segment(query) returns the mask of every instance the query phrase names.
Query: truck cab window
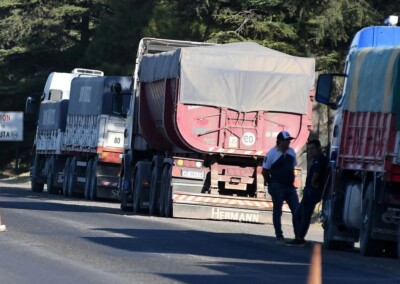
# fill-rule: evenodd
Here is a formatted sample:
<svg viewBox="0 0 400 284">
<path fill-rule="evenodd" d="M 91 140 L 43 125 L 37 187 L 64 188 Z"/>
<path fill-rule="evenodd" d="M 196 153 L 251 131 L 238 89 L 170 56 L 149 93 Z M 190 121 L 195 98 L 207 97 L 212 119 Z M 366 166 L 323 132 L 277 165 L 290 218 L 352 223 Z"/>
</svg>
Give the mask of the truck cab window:
<svg viewBox="0 0 400 284">
<path fill-rule="evenodd" d="M 50 89 L 49 96 L 49 100 L 56 101 L 58 101 L 62 99 L 62 94 L 63 94 L 62 90 L 52 89 L 51 91 Z"/>
</svg>

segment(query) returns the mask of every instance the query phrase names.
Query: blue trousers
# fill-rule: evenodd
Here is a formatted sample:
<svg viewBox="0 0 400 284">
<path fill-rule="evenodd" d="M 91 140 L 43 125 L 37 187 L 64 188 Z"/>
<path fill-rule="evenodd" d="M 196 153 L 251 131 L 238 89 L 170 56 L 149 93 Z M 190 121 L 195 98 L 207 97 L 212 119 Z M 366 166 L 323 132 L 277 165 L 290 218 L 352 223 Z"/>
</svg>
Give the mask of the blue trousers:
<svg viewBox="0 0 400 284">
<path fill-rule="evenodd" d="M 298 196 L 295 188 L 292 186 L 283 185 L 278 183 L 270 183 L 268 187 L 268 191 L 271 196 L 273 204 L 273 222 L 275 233 L 277 238 L 283 237 L 283 233 L 281 223 L 282 210 L 283 202 L 287 203 L 292 213 L 292 219 L 295 235 L 297 230 L 296 226 L 297 224 L 294 218 L 294 214 L 299 204 Z"/>
<path fill-rule="evenodd" d="M 296 224 L 297 232 L 295 232 L 296 238 L 304 239 L 308 231 L 311 221 L 312 216 L 315 209 L 316 204 L 321 201 L 322 195 L 322 190 L 309 188 L 305 188 L 303 192 L 303 196 L 301 201 L 295 213 L 295 220 Z"/>
</svg>

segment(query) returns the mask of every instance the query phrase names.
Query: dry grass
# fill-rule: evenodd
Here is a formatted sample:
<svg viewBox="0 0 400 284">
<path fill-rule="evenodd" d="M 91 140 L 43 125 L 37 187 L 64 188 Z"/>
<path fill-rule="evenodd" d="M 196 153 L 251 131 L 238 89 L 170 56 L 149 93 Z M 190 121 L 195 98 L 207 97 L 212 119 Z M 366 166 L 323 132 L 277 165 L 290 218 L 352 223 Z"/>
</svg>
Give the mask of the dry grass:
<svg viewBox="0 0 400 284">
<path fill-rule="evenodd" d="M 1 165 L 0 170 L 0 179 L 3 179 L 17 177 L 24 173 L 29 172 L 30 164 L 31 163 L 28 163 L 20 161 L 18 167 L 18 169 L 16 169 L 16 161 L 14 160 L 10 162 L 9 162 L 4 165 Z"/>
<path fill-rule="evenodd" d="M 0 174 L 0 182 L 12 184 L 25 183 L 30 181 L 30 173 L 28 172 L 21 173 L 17 175 L 15 174 L 5 173 L 5 175 L 3 171 L 3 174 Z"/>
<path fill-rule="evenodd" d="M 11 178 L 11 177 L 15 177 L 16 175 L 14 171 L 5 170 L 1 172 L 0 173 L 0 179 Z"/>
</svg>

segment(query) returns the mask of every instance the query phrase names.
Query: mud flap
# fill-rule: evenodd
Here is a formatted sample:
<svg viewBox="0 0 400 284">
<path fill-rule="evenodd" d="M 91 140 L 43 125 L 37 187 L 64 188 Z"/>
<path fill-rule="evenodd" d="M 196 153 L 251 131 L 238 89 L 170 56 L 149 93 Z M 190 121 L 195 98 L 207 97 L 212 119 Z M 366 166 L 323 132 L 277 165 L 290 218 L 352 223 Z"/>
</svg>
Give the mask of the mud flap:
<svg viewBox="0 0 400 284">
<path fill-rule="evenodd" d="M 374 208 L 373 216 L 376 216 L 376 218 L 373 218 L 373 222 L 372 226 L 371 235 L 372 238 L 378 240 L 392 241 L 397 242 L 397 231 L 398 225 L 395 220 L 391 219 L 388 215 L 390 215 L 388 212 L 388 208 L 387 204 L 381 205 L 377 204 Z"/>
</svg>

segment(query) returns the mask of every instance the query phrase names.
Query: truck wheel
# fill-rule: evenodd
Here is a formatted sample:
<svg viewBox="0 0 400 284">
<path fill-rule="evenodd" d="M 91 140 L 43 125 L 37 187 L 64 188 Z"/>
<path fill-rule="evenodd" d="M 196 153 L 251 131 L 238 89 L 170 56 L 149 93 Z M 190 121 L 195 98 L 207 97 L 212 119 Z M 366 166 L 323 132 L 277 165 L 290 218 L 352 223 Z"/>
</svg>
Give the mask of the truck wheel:
<svg viewBox="0 0 400 284">
<path fill-rule="evenodd" d="M 71 158 L 67 158 L 67 160 L 64 167 L 64 171 L 63 188 L 63 193 L 65 197 L 68 197 L 68 192 L 69 174 L 69 169 L 71 161 Z"/>
<path fill-rule="evenodd" d="M 39 192 L 37 193 L 43 192 L 44 187 L 44 183 L 37 182 L 36 179 L 32 179 L 31 182 L 31 188 L 32 192 Z"/>
<path fill-rule="evenodd" d="M 398 229 L 397 240 L 397 252 L 399 259 L 400 257 L 400 225 Z"/>
<path fill-rule="evenodd" d="M 362 221 L 363 221 L 360 232 L 360 249 L 361 255 L 366 256 L 377 256 L 379 248 L 379 243 L 375 240 L 371 238 L 371 234 L 373 221 L 373 184 L 371 181 L 368 185 L 366 194 L 363 201 L 362 216 Z"/>
<path fill-rule="evenodd" d="M 91 177 L 93 162 L 94 162 L 93 159 L 90 159 L 87 164 L 86 168 L 85 185 L 84 192 L 84 196 L 85 200 L 90 200 L 90 190 L 92 177 Z"/>
<path fill-rule="evenodd" d="M 123 189 L 122 189 L 120 193 L 120 200 L 121 202 L 120 207 L 121 211 L 125 212 L 130 211 L 132 211 L 133 207 L 134 206 L 127 206 L 126 194 L 125 193 Z"/>
<path fill-rule="evenodd" d="M 398 258 L 399 255 L 397 249 L 398 243 L 394 241 L 385 241 L 384 240 L 383 245 L 384 256 L 390 258 Z"/>
<path fill-rule="evenodd" d="M 41 168 L 41 160 L 40 156 L 36 155 L 35 156 L 33 163 L 32 171 L 31 188 L 32 192 L 43 192 L 44 184 L 44 183 L 37 182 L 39 173 Z"/>
<path fill-rule="evenodd" d="M 324 229 L 323 242 L 323 246 L 325 249 L 332 250 L 338 250 L 342 249 L 345 245 L 345 242 L 334 240 L 330 239 L 330 235 L 329 226 L 331 226 L 334 224 L 329 224 L 331 223 L 327 220 L 328 221 L 324 222 Z"/>
<path fill-rule="evenodd" d="M 323 222 L 323 226 L 324 230 L 323 235 L 323 246 L 325 249 L 332 250 L 338 250 L 344 247 L 345 243 L 345 242 L 334 240 L 332 240 L 332 229 L 334 225 L 332 222 L 331 216 L 332 216 L 331 208 L 333 201 L 332 199 L 329 199 L 324 202 L 324 207 L 323 211 L 327 210 L 326 215 Z"/>
<path fill-rule="evenodd" d="M 43 192 L 44 187 L 44 183 L 35 182 L 37 181 L 34 179 L 32 179 L 31 184 L 31 188 L 32 192 Z"/>
<path fill-rule="evenodd" d="M 165 195 L 164 176 L 164 171 L 163 171 L 161 179 L 160 192 L 158 207 L 159 214 L 161 217 L 165 217 Z"/>
<path fill-rule="evenodd" d="M 77 165 L 77 158 L 75 157 L 74 156 L 71 160 L 70 164 L 68 177 L 69 181 L 68 180 L 67 195 L 69 197 L 73 197 L 74 191 L 75 186 L 76 188 L 77 179 L 77 175 L 76 171 Z"/>
<path fill-rule="evenodd" d="M 171 217 L 172 215 L 172 198 L 171 177 L 171 165 L 167 163 L 164 167 L 163 172 L 161 183 L 161 192 L 163 192 L 163 199 L 160 200 L 160 203 L 164 203 L 163 210 L 164 208 L 163 216 L 167 217 Z"/>
<path fill-rule="evenodd" d="M 160 196 L 158 180 L 159 172 L 157 165 L 155 165 L 152 171 L 151 181 L 150 188 L 149 212 L 149 215 L 154 216 L 159 215 L 159 209 Z"/>
<path fill-rule="evenodd" d="M 125 212 L 134 210 L 133 209 L 133 206 L 129 206 L 128 204 L 128 200 L 129 198 L 129 203 L 134 202 L 130 199 L 132 199 L 132 191 L 131 184 L 126 180 L 124 180 L 128 177 L 124 175 L 122 178 L 120 177 L 122 179 L 121 182 L 119 196 L 120 194 L 120 207 L 121 211 Z M 128 192 L 126 192 L 126 187 L 128 187 Z M 132 174 L 128 175 L 131 176 Z M 131 192 L 129 192 L 130 189 Z"/>
<path fill-rule="evenodd" d="M 92 167 L 91 177 L 90 186 L 90 199 L 91 201 L 95 201 L 97 198 L 97 161 L 94 161 Z"/>
<path fill-rule="evenodd" d="M 48 194 L 54 194 L 58 193 L 58 189 L 55 188 L 54 184 L 54 180 L 55 174 L 54 167 L 55 165 L 54 156 L 51 156 L 48 161 L 47 182 L 46 180 L 47 186 L 47 190 Z"/>
<path fill-rule="evenodd" d="M 135 174 L 134 182 L 132 183 L 133 185 L 133 190 L 132 188 L 133 194 L 133 211 L 136 215 L 136 213 L 141 213 L 142 211 L 141 207 L 142 197 L 142 183 L 143 175 L 142 170 L 139 166 Z"/>
</svg>

